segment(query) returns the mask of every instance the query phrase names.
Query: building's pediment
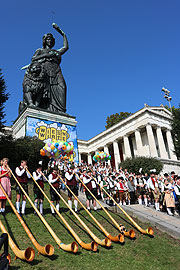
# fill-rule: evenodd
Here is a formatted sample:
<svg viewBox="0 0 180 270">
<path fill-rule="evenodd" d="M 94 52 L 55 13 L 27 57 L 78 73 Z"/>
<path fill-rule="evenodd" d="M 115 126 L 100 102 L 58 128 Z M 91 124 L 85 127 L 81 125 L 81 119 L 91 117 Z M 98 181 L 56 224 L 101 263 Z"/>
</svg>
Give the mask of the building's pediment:
<svg viewBox="0 0 180 270">
<path fill-rule="evenodd" d="M 170 118 L 172 114 L 171 113 L 171 112 L 162 105 L 159 107 L 148 107 L 148 111 L 151 111 L 153 113 L 157 113 L 163 116 L 165 116 L 169 118 L 169 116 Z"/>
</svg>

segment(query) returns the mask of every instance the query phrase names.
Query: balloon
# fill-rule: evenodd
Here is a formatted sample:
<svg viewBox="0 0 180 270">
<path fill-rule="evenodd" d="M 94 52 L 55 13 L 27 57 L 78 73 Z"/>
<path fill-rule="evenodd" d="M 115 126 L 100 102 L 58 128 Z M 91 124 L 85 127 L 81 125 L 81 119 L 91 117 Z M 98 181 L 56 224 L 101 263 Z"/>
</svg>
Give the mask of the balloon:
<svg viewBox="0 0 180 270">
<path fill-rule="evenodd" d="M 66 150 L 66 145 L 63 145 L 62 148 L 62 150 Z"/>
<path fill-rule="evenodd" d="M 47 147 L 47 151 L 50 152 L 51 152 L 51 148 L 49 147 Z"/>
<path fill-rule="evenodd" d="M 40 155 L 43 156 L 45 156 L 46 153 L 45 152 L 42 148 L 40 151 Z"/>
<path fill-rule="evenodd" d="M 49 147 L 53 150 L 55 149 L 55 148 L 54 144 L 53 144 Z"/>
<path fill-rule="evenodd" d="M 58 148 L 59 144 L 60 143 L 55 142 L 57 143 L 54 144 L 55 148 Z"/>
<path fill-rule="evenodd" d="M 106 153 L 101 151 L 102 152 L 97 152 L 96 155 L 93 156 L 93 159 L 95 162 L 100 161 L 104 161 L 112 159 L 111 158 L 111 156 L 110 155 Z"/>
</svg>

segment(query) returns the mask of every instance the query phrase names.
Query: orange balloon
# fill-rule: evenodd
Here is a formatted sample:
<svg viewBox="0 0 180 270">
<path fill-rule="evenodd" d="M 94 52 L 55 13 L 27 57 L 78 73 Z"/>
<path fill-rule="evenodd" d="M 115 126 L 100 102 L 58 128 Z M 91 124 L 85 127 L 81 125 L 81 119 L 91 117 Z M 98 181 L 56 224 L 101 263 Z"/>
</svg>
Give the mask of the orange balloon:
<svg viewBox="0 0 180 270">
<path fill-rule="evenodd" d="M 49 147 L 53 150 L 55 149 L 55 146 L 53 144 Z"/>
<path fill-rule="evenodd" d="M 42 148 L 40 151 L 40 155 L 43 156 L 45 156 L 45 152 Z"/>
<path fill-rule="evenodd" d="M 66 145 L 63 145 L 62 148 L 64 150 L 66 150 Z"/>
</svg>

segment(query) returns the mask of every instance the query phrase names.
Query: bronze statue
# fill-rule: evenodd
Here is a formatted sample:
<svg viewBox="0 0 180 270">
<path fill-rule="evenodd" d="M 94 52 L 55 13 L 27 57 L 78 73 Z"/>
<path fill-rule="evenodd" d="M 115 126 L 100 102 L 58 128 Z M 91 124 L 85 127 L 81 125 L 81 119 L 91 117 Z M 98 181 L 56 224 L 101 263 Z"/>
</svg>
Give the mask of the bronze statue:
<svg viewBox="0 0 180 270">
<path fill-rule="evenodd" d="M 24 77 L 23 86 L 23 102 L 20 103 L 19 111 L 20 113 L 25 106 L 31 106 L 46 109 L 46 110 L 59 113 L 59 112 L 64 113 L 66 112 L 66 84 L 61 71 L 60 65 L 61 61 L 61 57 L 68 49 L 68 43 L 67 38 L 65 34 L 57 25 L 58 24 L 53 23 L 53 28 L 59 33 L 63 36 L 64 43 L 62 48 L 57 50 L 52 49 L 55 44 L 55 39 L 51 33 L 45 34 L 43 37 L 43 48 L 37 50 L 32 58 L 32 62 L 28 67 L 26 73 Z M 26 68 L 27 66 L 23 68 L 22 69 Z"/>
</svg>

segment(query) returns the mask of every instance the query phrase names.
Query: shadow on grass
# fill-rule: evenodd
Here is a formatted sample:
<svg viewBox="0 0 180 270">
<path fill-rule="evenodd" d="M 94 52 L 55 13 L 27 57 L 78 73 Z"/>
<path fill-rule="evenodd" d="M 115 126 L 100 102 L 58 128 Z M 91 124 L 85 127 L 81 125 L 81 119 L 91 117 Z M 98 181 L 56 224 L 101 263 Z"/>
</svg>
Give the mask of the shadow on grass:
<svg viewBox="0 0 180 270">
<path fill-rule="evenodd" d="M 14 241 L 15 245 L 19 246 L 18 245 L 16 241 L 12 232 L 11 227 L 10 227 L 8 222 L 6 216 L 3 216 L 5 223 L 5 227 L 13 241 Z"/>
<path fill-rule="evenodd" d="M 69 218 L 73 224 L 74 223 L 79 229 L 81 229 L 88 237 L 89 235 L 86 230 L 81 227 L 73 218 L 73 217 L 76 218 L 73 214 L 71 218 L 70 214 L 65 214 L 65 216 Z M 93 239 L 90 237 L 93 241 L 95 239 Z"/>
<path fill-rule="evenodd" d="M 98 225 L 96 225 L 90 221 L 87 217 L 82 214 L 82 210 L 80 213 L 80 217 L 81 216 L 88 222 L 92 225 L 94 225 L 92 226 L 100 232 L 103 233 L 101 229 L 98 227 L 96 226 Z M 100 223 L 99 220 L 98 222 Z M 91 217 L 90 216 L 90 218 L 91 218 Z M 95 217 L 94 216 L 94 218 L 95 218 Z"/>
</svg>

